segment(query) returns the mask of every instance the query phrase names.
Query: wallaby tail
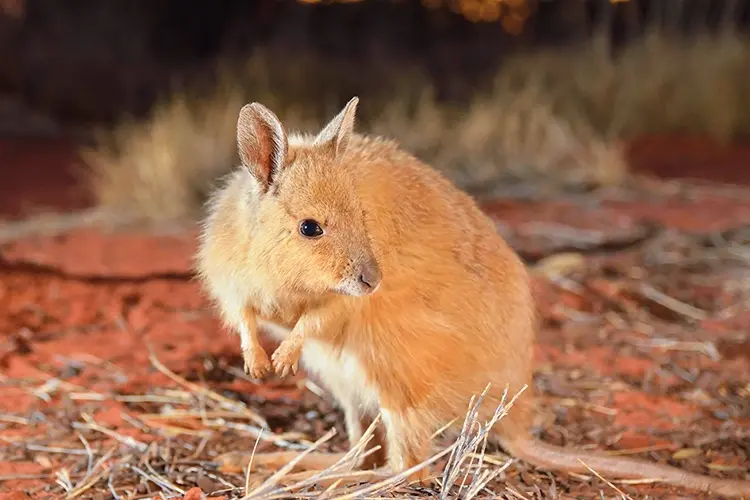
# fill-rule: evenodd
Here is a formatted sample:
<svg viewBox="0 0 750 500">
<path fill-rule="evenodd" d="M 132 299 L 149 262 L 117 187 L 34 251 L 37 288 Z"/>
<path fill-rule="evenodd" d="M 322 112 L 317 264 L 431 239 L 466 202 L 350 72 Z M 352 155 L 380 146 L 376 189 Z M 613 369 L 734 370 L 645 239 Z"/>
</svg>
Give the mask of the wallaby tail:
<svg viewBox="0 0 750 500">
<path fill-rule="evenodd" d="M 742 498 L 750 499 L 750 481 L 720 479 L 684 471 L 678 468 L 637 459 L 611 456 L 580 450 L 569 450 L 547 444 L 528 437 L 509 440 L 502 438 L 501 444 L 511 454 L 540 468 L 585 474 L 590 474 L 592 470 L 606 478 L 629 479 L 654 479 L 666 484 L 682 487 L 711 494 L 719 497 Z"/>
</svg>

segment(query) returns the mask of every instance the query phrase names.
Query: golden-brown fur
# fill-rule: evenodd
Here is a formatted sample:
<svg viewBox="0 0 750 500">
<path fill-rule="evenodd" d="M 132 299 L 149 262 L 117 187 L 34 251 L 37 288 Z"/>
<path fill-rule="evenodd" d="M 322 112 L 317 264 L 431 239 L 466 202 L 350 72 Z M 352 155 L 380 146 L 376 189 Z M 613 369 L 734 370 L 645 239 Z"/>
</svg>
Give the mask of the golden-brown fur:
<svg viewBox="0 0 750 500">
<path fill-rule="evenodd" d="M 238 144 L 244 164 L 212 198 L 198 257 L 199 273 L 229 326 L 242 334 L 247 372 L 259 377 L 272 368 L 282 375 L 296 370 L 298 358 L 333 394 L 345 412 L 349 440 L 355 442 L 376 415 L 380 414 L 386 432 L 378 441 L 387 454 L 387 462 L 395 471 L 411 467 L 428 458 L 431 435 L 448 421 L 463 417 L 470 399 L 491 383 L 481 419 L 489 419 L 507 386 L 510 396 L 529 386 L 494 430 L 496 439 L 512 453 L 545 468 L 587 472 L 576 458 L 580 457 L 600 473 L 624 477 L 663 477 L 670 483 L 736 495 L 750 491 L 747 483 L 716 480 L 645 462 L 563 450 L 536 442 L 530 437 L 532 357 L 535 324 L 534 309 L 526 267 L 471 198 L 435 171 L 387 140 L 356 135 L 352 130 L 357 101 L 353 99 L 317 137 L 288 136 L 272 112 L 256 104 L 244 107 L 238 123 Z M 270 362 L 257 341 L 258 326 L 263 326 L 282 343 Z M 306 239 L 297 232 L 301 219 L 321 221 L 326 233 L 318 239 Z M 370 289 L 353 283 L 367 267 L 377 270 L 379 283 Z M 375 456 L 366 466 L 383 465 L 383 455 Z M 425 478 L 425 470 L 414 478 Z"/>
</svg>

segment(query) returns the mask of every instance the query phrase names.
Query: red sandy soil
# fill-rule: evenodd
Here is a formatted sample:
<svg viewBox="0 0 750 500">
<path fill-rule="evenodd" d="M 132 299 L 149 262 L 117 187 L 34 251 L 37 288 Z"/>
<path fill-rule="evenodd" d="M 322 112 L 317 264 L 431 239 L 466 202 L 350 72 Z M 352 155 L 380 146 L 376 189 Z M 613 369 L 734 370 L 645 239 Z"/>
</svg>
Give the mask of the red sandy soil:
<svg viewBox="0 0 750 500">
<path fill-rule="evenodd" d="M 247 395 L 259 411 L 273 411 L 274 406 L 293 409 L 305 396 L 294 380 L 261 386 L 237 377 L 212 378 L 211 359 L 241 368 L 238 340 L 223 331 L 189 271 L 196 234 L 157 236 L 137 232 L 113 233 L 79 230 L 55 237 L 29 238 L 0 247 L 0 383 L 2 387 L 2 416 L 52 415 L 72 405 L 91 410 L 96 423 L 149 444 L 155 435 L 144 433 L 123 415 L 136 415 L 134 406 L 113 400 L 90 402 L 70 398 L 77 393 L 144 394 L 156 387 L 174 387 L 174 383 L 149 363 L 149 346 L 164 366 L 190 380 L 205 378 L 212 389 Z M 621 316 L 640 313 L 646 307 L 626 288 L 623 274 L 598 272 L 583 276 L 584 290 L 574 292 L 543 278 L 534 279 L 543 324 L 536 353 L 542 439 L 559 444 L 583 443 L 620 450 L 633 450 L 639 456 L 725 477 L 748 478 L 750 407 L 750 313 L 740 311 L 726 317 L 706 319 L 689 327 L 663 311 L 651 311 L 659 319 L 652 331 L 640 324 L 617 326 L 610 321 L 571 320 L 574 316 L 602 318 L 617 305 Z M 669 229 L 693 232 L 719 231 L 750 222 L 750 200 L 708 193 L 691 197 L 633 201 L 601 201 L 595 210 L 568 202 L 489 204 L 486 209 L 503 222 L 524 254 L 537 258 L 551 249 L 529 229 L 530 224 L 560 224 L 603 233 L 630 232 L 648 222 Z M 6 217 L 17 217 L 35 203 L 59 208 L 84 207 L 88 202 L 70 175 L 74 155 L 65 145 L 0 141 L 1 209 Z M 65 456 L 27 452 L 0 464 L 0 477 L 28 474 L 32 476 L 0 482 L 0 495 L 15 493 L 11 498 L 42 497 Z M 687 286 L 665 273 L 671 295 L 693 304 L 722 307 L 732 299 L 716 282 Z M 643 259 L 638 247 L 588 255 L 586 264 L 592 269 L 633 269 Z M 42 421 L 0 421 L 0 436 L 8 440 L 40 440 L 53 430 Z M 598 498 L 599 490 L 612 494 L 604 483 L 562 476 L 557 481 L 558 492 L 579 498 Z M 695 350 L 648 345 L 657 336 L 688 343 L 712 342 L 719 352 L 718 360 Z M 676 490 L 652 485 L 618 485 L 633 496 L 676 497 Z M 539 479 L 528 466 L 519 465 L 512 477 L 515 489 L 529 488 Z M 712 168 L 702 176 L 750 181 L 737 162 L 732 168 Z M 65 382 L 45 400 L 31 391 L 53 378 Z M 681 448 L 698 448 L 696 456 L 677 460 L 669 457 Z M 103 450 L 113 442 L 104 437 L 92 444 Z M 641 159 L 648 149 L 640 144 L 633 156 Z M 184 498 L 200 498 L 200 489 L 191 489 Z M 233 449 L 248 449 L 252 442 L 233 443 Z M 697 498 L 692 492 L 681 492 L 682 498 Z M 661 173 L 671 172 L 665 167 L 653 168 Z M 285 431 L 282 418 L 276 431 Z M 684 168 L 694 176 L 701 172 Z"/>
<path fill-rule="evenodd" d="M 664 178 L 699 179 L 738 184 L 750 185 L 750 144 L 735 145 L 730 147 L 720 145 L 708 138 L 682 135 L 652 135 L 635 139 L 629 146 L 628 153 L 630 163 L 637 172 L 650 173 Z"/>
<path fill-rule="evenodd" d="M 15 138 L 13 139 L 0 139 L 0 218 L 15 218 L 39 211 L 50 210 L 73 210 L 83 208 L 91 204 L 91 198 L 82 184 L 81 167 L 79 156 L 70 140 L 62 139 L 51 140 L 46 138 Z"/>
</svg>

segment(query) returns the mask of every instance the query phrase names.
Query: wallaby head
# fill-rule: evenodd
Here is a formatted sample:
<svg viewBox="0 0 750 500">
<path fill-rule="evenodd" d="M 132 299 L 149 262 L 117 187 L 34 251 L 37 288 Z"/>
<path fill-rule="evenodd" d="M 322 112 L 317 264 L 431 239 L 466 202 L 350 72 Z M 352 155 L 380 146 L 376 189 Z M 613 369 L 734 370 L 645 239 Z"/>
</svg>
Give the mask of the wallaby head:
<svg viewBox="0 0 750 500">
<path fill-rule="evenodd" d="M 345 154 L 351 140 L 358 98 L 354 97 L 315 137 L 290 136 L 274 113 L 259 103 L 246 104 L 240 111 L 237 128 L 237 139 L 240 158 L 249 178 L 255 210 L 252 232 L 253 251 L 261 260 L 266 275 L 279 285 L 310 293 L 336 293 L 362 297 L 375 291 L 381 282 L 380 268 L 373 255 L 366 228 L 364 210 L 356 194 L 353 180 L 345 167 Z"/>
</svg>

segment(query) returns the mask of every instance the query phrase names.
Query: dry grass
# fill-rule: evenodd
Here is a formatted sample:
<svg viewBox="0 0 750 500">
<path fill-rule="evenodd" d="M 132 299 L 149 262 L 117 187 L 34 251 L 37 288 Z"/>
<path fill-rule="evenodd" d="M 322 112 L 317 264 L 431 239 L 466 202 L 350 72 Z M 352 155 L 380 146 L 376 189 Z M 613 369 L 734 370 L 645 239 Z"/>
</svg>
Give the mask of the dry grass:
<svg viewBox="0 0 750 500">
<path fill-rule="evenodd" d="M 750 40 L 733 32 L 697 35 L 684 38 L 670 37 L 659 31 L 648 31 L 645 36 L 613 55 L 607 49 L 608 44 L 603 40 L 567 50 L 554 50 L 513 58 L 502 71 L 501 78 L 518 86 L 526 86 L 531 82 L 537 84 L 553 104 L 554 111 L 565 117 L 583 117 L 588 124 L 608 138 L 623 137 L 656 132 L 686 132 L 710 135 L 719 141 L 730 141 L 750 133 L 750 88 L 746 83 L 750 77 Z"/>
<path fill-rule="evenodd" d="M 328 80 L 321 78 L 317 87 L 309 81 L 308 75 L 316 71 L 315 61 L 305 58 L 298 58 L 293 65 L 281 66 L 272 62 L 273 56 L 264 54 L 253 58 L 239 71 L 222 70 L 220 82 L 209 95 L 197 96 L 195 92 L 184 92 L 156 104 L 149 118 L 141 122 L 127 120 L 111 131 L 100 131 L 98 146 L 81 151 L 87 167 L 92 187 L 100 205 L 120 213 L 125 212 L 136 218 L 154 222 L 168 222 L 194 219 L 214 182 L 236 164 L 236 122 L 240 107 L 251 100 L 260 101 L 275 111 L 283 122 L 292 128 L 308 128 L 335 109 L 320 99 L 314 104 L 289 98 L 302 93 L 324 95 L 326 84 L 333 85 L 335 69 L 327 72 Z"/>
<path fill-rule="evenodd" d="M 408 149 L 444 172 L 462 187 L 476 194 L 490 193 L 503 184 L 514 184 L 519 180 L 539 184 L 551 184 L 560 187 L 587 185 L 603 186 L 616 184 L 622 181 L 627 170 L 621 148 L 615 143 L 606 142 L 583 120 L 566 119 L 553 111 L 551 103 L 541 87 L 533 84 L 517 90 L 510 87 L 507 81 L 500 80 L 489 94 L 478 96 L 464 113 L 447 112 L 426 93 L 419 100 L 415 111 L 411 115 L 404 112 L 407 107 L 398 102 L 392 103 L 371 127 L 375 133 L 396 138 Z"/>
<path fill-rule="evenodd" d="M 233 167 L 235 160 L 234 126 L 241 103 L 256 100 L 270 106 L 290 128 L 311 130 L 321 125 L 355 92 L 362 97 L 359 130 L 394 137 L 408 149 L 446 173 L 462 187 L 475 194 L 498 193 L 520 181 L 562 187 L 616 185 L 626 177 L 627 167 L 619 140 L 644 132 L 687 131 L 711 134 L 727 141 L 750 130 L 750 88 L 745 84 L 750 76 L 750 42 L 733 35 L 676 40 L 653 32 L 614 56 L 595 43 L 569 50 L 532 53 L 511 58 L 501 70 L 491 91 L 477 95 L 470 105 L 460 110 L 435 100 L 426 79 L 414 74 L 377 78 L 384 84 L 374 93 L 361 92 L 362 73 L 305 57 L 280 65 L 270 56 L 255 56 L 244 69 L 226 78 L 213 94 L 198 100 L 183 94 L 157 106 L 151 118 L 142 123 L 124 123 L 111 133 L 104 134 L 100 146 L 84 153 L 92 171 L 93 187 L 101 204 L 152 221 L 193 220 L 214 181 Z"/>
<path fill-rule="evenodd" d="M 478 96 L 465 113 L 438 103 L 427 86 L 413 98 L 386 99 L 381 96 L 364 96 L 359 130 L 396 138 L 403 146 L 445 173 L 463 188 L 478 194 L 504 181 L 521 179 L 541 183 L 572 185 L 586 184 L 605 185 L 620 182 L 627 168 L 619 148 L 605 142 L 582 121 L 575 125 L 555 115 L 537 86 L 513 93 L 499 84 L 489 95 Z M 332 98 L 312 104 L 306 109 L 294 106 L 295 100 L 284 101 L 263 82 L 249 90 L 235 81 L 221 85 L 213 95 L 196 102 L 183 94 L 157 106 L 150 118 L 142 123 L 124 123 L 111 133 L 104 133 L 98 147 L 84 151 L 83 156 L 90 168 L 93 189 L 102 205 L 155 223 L 194 218 L 215 181 L 235 166 L 235 130 L 237 113 L 244 101 L 257 100 L 269 106 L 290 129 L 314 130 L 335 113 L 340 102 Z M 253 60 L 254 69 L 262 64 Z M 259 69 L 256 74 L 268 74 Z"/>
<path fill-rule="evenodd" d="M 386 469 L 369 472 L 355 470 L 374 431 L 374 422 L 357 443 L 334 464 L 324 470 L 305 470 L 295 473 L 293 468 L 308 454 L 315 453 L 336 434 L 334 427 L 311 444 L 304 435 L 274 434 L 263 417 L 242 402 L 226 398 L 206 386 L 190 382 L 168 369 L 152 354 L 150 359 L 153 367 L 177 384 L 177 388 L 153 388 L 149 394 L 111 395 L 94 392 L 81 392 L 81 388 L 50 378 L 38 387 L 28 387 L 29 391 L 40 397 L 62 392 L 70 399 L 66 420 L 55 421 L 57 425 L 70 428 L 67 437 L 49 435 L 52 445 L 35 443 L 20 439 L 4 439 L 8 447 L 3 454 L 12 455 L 23 449 L 26 453 L 65 456 L 55 473 L 31 477 L 49 481 L 45 491 L 67 499 L 95 496 L 122 498 L 179 498 L 191 488 L 197 474 L 210 478 L 211 487 L 203 493 L 244 499 L 306 498 L 343 500 L 353 498 L 401 498 L 412 493 L 429 493 L 429 497 L 471 499 L 483 495 L 498 496 L 487 486 L 515 461 L 509 458 L 501 463 L 484 452 L 489 432 L 511 409 L 516 398 L 525 388 L 511 398 L 507 393 L 488 422 L 479 421 L 479 409 L 489 387 L 470 402 L 461 431 L 456 440 L 423 462 L 403 472 L 393 473 Z M 299 450 L 297 457 L 276 472 L 248 466 L 241 473 L 222 468 L 220 451 L 225 445 L 221 435 L 235 443 L 247 441 L 248 436 L 274 444 L 281 447 Z M 90 412 L 77 405 L 88 402 L 102 403 L 111 400 L 147 405 L 156 410 L 149 413 L 130 411 L 126 421 L 143 431 L 138 439 L 123 434 L 98 422 Z M 415 492 L 405 480 L 410 474 L 438 462 L 442 472 L 434 486 Z M 2 475 L 3 480 L 30 479 L 24 475 Z M 29 425 L 30 420 L 19 417 L 9 421 L 19 425 Z M 362 478 L 375 476 L 377 480 L 368 482 Z M 22 383 L 3 379 L 6 384 Z"/>
<path fill-rule="evenodd" d="M 178 95 L 167 104 L 157 106 L 151 118 L 143 123 L 124 122 L 110 134 L 101 134 L 101 147 L 83 152 L 83 158 L 90 167 L 92 186 L 100 204 L 116 211 L 135 212 L 134 215 L 145 216 L 150 219 L 167 221 L 192 217 L 211 187 L 211 181 L 224 173 L 235 162 L 234 137 L 237 111 L 244 103 L 241 95 L 232 88 L 221 89 L 211 98 L 204 101 L 190 100 Z"/>
</svg>

